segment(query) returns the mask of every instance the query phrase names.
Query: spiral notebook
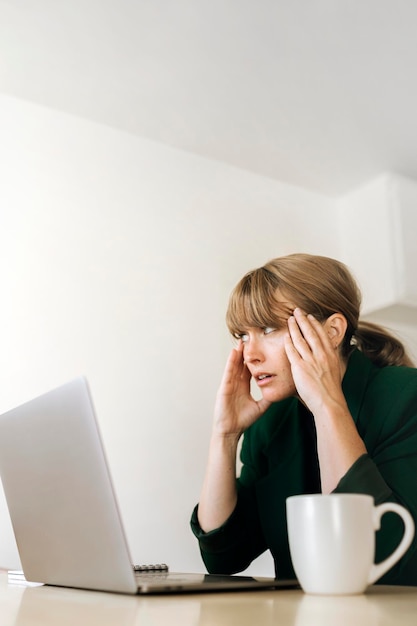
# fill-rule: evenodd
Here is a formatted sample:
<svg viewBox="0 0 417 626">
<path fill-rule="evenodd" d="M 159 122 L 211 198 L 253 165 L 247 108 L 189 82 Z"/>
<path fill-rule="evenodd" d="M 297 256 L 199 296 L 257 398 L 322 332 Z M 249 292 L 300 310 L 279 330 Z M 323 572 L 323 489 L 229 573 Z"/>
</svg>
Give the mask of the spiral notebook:
<svg viewBox="0 0 417 626">
<path fill-rule="evenodd" d="M 296 587 L 296 581 L 242 576 L 221 576 L 170 572 L 167 566 L 135 568 L 132 562 L 86 377 L 79 377 L 0 416 L 0 473 L 25 579 L 44 584 L 132 594 L 170 593 L 279 588 Z"/>
</svg>

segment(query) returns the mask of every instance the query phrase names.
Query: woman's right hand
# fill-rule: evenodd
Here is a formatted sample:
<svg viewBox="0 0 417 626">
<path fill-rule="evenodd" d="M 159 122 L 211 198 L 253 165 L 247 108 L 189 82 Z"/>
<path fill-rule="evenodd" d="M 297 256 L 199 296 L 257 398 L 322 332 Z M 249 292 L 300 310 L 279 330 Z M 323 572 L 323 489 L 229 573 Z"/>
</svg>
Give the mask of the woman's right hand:
<svg viewBox="0 0 417 626">
<path fill-rule="evenodd" d="M 243 352 L 243 343 L 240 339 L 238 346 L 232 350 L 227 361 L 223 377 L 216 398 L 214 417 L 214 429 L 217 434 L 239 436 L 264 413 L 271 403 L 263 399 L 256 401 L 250 393 L 250 385 L 251 375 L 244 361 Z"/>
<path fill-rule="evenodd" d="M 223 377 L 216 398 L 213 431 L 210 444 L 207 467 L 198 509 L 198 518 L 201 527 L 206 533 L 219 527 L 228 519 L 235 507 L 237 501 L 236 478 L 236 456 L 240 435 L 263 414 L 271 403 L 265 400 L 255 401 L 250 392 L 250 385 L 251 375 L 244 361 L 243 354 L 243 345 L 241 340 L 236 349 L 232 350 L 227 361 Z"/>
</svg>

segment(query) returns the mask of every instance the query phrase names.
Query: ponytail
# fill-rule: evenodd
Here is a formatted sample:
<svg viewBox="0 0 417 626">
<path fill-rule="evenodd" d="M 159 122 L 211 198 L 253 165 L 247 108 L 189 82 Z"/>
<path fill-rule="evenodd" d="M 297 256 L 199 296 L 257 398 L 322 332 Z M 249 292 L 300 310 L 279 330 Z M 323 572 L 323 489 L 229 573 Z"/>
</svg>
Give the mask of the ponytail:
<svg viewBox="0 0 417 626">
<path fill-rule="evenodd" d="M 383 327 L 374 323 L 360 320 L 351 342 L 372 361 L 376 365 L 380 367 L 389 366 L 402 366 L 415 367 L 413 362 L 401 341 L 392 335 Z"/>
</svg>

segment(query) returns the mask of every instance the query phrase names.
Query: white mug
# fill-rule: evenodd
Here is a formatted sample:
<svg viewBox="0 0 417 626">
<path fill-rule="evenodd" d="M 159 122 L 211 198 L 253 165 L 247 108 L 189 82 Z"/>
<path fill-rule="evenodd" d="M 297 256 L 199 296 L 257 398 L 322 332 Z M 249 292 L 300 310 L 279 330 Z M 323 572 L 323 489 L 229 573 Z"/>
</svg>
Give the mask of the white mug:
<svg viewBox="0 0 417 626">
<path fill-rule="evenodd" d="M 286 500 L 288 534 L 291 557 L 295 573 L 302 588 L 305 592 L 313 594 L 354 594 L 363 593 L 369 584 L 373 584 L 401 558 L 412 542 L 414 535 L 414 522 L 409 512 L 400 505 L 388 502 L 375 506 L 372 496 L 360 494 L 315 494 L 291 496 Z M 394 512 L 401 516 L 404 523 L 404 534 L 397 548 L 381 563 L 375 565 L 375 531 L 380 528 L 381 517 L 388 511 Z"/>
</svg>

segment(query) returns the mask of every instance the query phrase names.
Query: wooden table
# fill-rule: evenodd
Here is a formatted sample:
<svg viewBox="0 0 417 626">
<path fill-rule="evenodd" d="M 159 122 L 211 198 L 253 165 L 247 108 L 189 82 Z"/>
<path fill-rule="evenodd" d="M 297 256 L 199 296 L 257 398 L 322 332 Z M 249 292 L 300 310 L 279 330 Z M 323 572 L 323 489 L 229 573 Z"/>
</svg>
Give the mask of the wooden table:
<svg viewBox="0 0 417 626">
<path fill-rule="evenodd" d="M 0 626 L 9 626 L 178 626 L 395 626 L 417 626 L 417 588 L 379 586 L 371 587 L 365 595 L 341 597 L 309 596 L 298 590 L 289 590 L 215 593 L 142 597 L 41 586 L 30 587 L 9 582 L 7 572 L 0 572 Z"/>
</svg>

